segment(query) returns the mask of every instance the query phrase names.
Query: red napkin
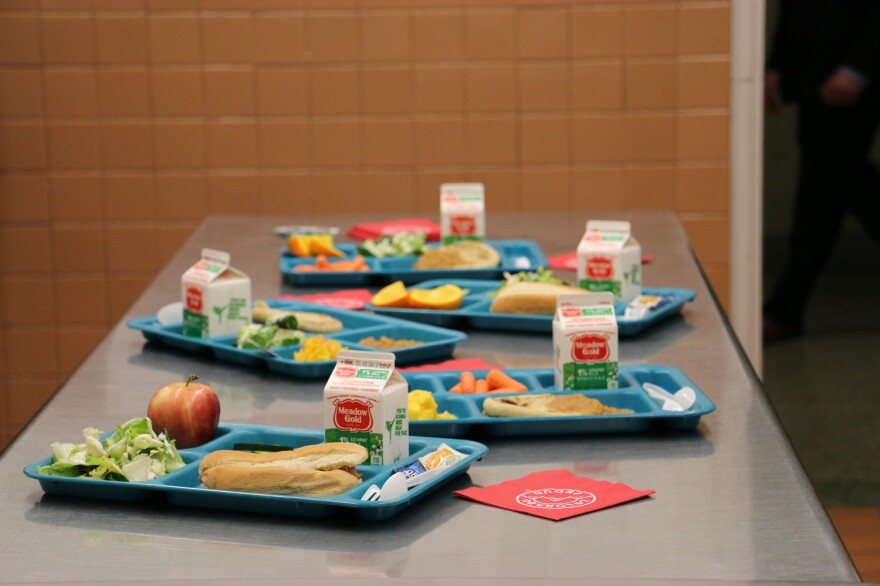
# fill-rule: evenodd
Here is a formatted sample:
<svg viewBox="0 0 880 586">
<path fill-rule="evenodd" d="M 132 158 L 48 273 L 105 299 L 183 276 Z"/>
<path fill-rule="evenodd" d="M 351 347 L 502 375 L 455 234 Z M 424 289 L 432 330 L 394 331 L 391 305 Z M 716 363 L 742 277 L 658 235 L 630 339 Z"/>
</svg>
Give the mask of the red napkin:
<svg viewBox="0 0 880 586">
<path fill-rule="evenodd" d="M 487 370 L 499 367 L 486 363 L 481 359 L 453 359 L 438 363 L 404 368 L 398 370 L 411 372 L 422 371 L 435 371 L 458 370 Z"/>
<path fill-rule="evenodd" d="M 577 252 L 572 252 L 566 254 L 555 256 L 548 259 L 549 268 L 557 270 L 571 270 L 573 271 L 577 269 Z M 653 261 L 653 256 L 646 255 L 641 257 L 641 264 L 648 264 Z"/>
<path fill-rule="evenodd" d="M 548 258 L 548 264 L 551 269 L 558 270 L 571 270 L 573 271 L 577 269 L 577 257 L 576 252 L 556 256 Z"/>
<path fill-rule="evenodd" d="M 361 240 L 372 239 L 384 234 L 393 234 L 401 232 L 417 232 L 421 231 L 426 233 L 426 240 L 431 241 L 439 240 L 441 227 L 437 224 L 427 219 L 403 219 L 381 222 L 356 224 L 347 231 L 347 236 L 353 239 Z"/>
<path fill-rule="evenodd" d="M 550 519 L 556 521 L 602 509 L 626 502 L 639 499 L 654 494 L 654 490 L 639 491 L 621 483 L 614 483 L 576 476 L 567 470 L 551 470 L 529 474 L 521 478 L 482 488 L 476 487 L 455 491 L 456 494 L 475 501 L 505 509 Z"/>
<path fill-rule="evenodd" d="M 288 294 L 275 297 L 279 299 L 299 300 L 337 308 L 352 310 L 360 310 L 370 301 L 373 295 L 368 289 L 353 289 L 330 292 L 301 295 Z"/>
</svg>

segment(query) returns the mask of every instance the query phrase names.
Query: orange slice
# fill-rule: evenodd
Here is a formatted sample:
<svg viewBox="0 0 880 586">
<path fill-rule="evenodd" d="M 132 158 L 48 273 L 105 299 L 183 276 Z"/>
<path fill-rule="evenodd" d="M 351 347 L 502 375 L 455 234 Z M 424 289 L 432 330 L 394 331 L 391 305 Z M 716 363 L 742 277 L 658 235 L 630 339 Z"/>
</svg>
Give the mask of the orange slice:
<svg viewBox="0 0 880 586">
<path fill-rule="evenodd" d="M 409 307 L 408 298 L 408 294 L 402 281 L 397 281 L 383 288 L 372 297 L 371 302 L 374 306 L 380 307 L 397 308 L 402 308 Z"/>
<path fill-rule="evenodd" d="M 460 307 L 463 297 L 463 292 L 461 288 L 455 285 L 449 284 L 426 290 L 415 289 L 409 292 L 408 297 L 410 306 L 415 308 L 434 309 L 456 309 Z"/>
<path fill-rule="evenodd" d="M 299 257 L 309 257 L 313 256 L 310 249 L 311 236 L 303 235 L 291 235 L 288 240 L 288 247 L 291 253 Z"/>
<path fill-rule="evenodd" d="M 345 257 L 344 253 L 336 248 L 335 248 L 332 235 L 318 235 L 311 237 L 310 246 L 310 251 L 312 255 L 323 255 L 333 257 Z"/>
</svg>

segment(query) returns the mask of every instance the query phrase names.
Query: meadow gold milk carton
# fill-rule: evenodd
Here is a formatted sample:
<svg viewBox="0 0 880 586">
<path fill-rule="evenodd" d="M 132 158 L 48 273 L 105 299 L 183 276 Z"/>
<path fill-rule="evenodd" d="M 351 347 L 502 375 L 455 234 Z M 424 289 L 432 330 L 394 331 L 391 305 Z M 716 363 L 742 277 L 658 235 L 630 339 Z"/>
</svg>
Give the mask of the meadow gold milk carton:
<svg viewBox="0 0 880 586">
<path fill-rule="evenodd" d="M 195 337 L 214 337 L 239 333 L 241 327 L 250 323 L 251 293 L 251 282 L 248 276 L 230 265 L 230 253 L 204 248 L 202 252 L 202 259 L 184 273 L 181 280 L 183 305 L 183 335 Z"/>
<path fill-rule="evenodd" d="M 613 296 L 606 292 L 564 295 L 557 297 L 557 309 L 553 322 L 553 345 L 554 349 L 555 387 L 560 390 L 618 389 L 618 329 L 614 311 Z"/>
<path fill-rule="evenodd" d="M 401 461 L 409 455 L 408 405 L 408 383 L 396 369 L 394 353 L 344 350 L 339 352 L 336 365 L 324 388 L 324 425 L 326 442 L 348 442 L 364 446 L 369 452 L 368 465 L 388 465 Z"/>
<path fill-rule="evenodd" d="M 612 293 L 617 300 L 628 302 L 641 294 L 641 247 L 631 235 L 630 223 L 623 221 L 587 221 L 586 232 L 577 249 L 577 277 L 579 286 L 590 291 L 597 292 L 607 291 Z"/>
<path fill-rule="evenodd" d="M 480 183 L 463 183 L 459 184 L 441 184 L 441 237 L 444 245 L 461 240 L 485 240 L 485 222 L 484 185 Z"/>
</svg>

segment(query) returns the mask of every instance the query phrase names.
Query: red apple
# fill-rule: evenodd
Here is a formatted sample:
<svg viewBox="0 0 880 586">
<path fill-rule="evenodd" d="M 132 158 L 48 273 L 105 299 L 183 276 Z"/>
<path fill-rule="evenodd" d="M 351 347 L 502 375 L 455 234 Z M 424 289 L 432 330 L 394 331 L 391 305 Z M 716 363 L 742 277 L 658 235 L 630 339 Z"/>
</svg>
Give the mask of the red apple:
<svg viewBox="0 0 880 586">
<path fill-rule="evenodd" d="M 153 429 L 157 434 L 165 430 L 169 439 L 175 440 L 177 448 L 188 448 L 198 446 L 214 438 L 220 415 L 220 403 L 218 397 L 210 387 L 204 384 L 194 382 L 198 377 L 192 374 L 186 382 L 175 382 L 164 386 L 153 395 L 149 403 L 147 416 L 151 419 Z"/>
</svg>

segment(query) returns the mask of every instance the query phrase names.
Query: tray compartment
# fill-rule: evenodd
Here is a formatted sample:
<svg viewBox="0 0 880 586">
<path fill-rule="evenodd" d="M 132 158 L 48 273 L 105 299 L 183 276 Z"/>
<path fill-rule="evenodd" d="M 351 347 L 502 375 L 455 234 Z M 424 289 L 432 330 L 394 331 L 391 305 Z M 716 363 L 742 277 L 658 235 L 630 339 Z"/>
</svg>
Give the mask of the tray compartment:
<svg viewBox="0 0 880 586">
<path fill-rule="evenodd" d="M 475 400 L 447 393 L 434 394 L 438 407 L 438 412 L 448 411 L 457 417 L 453 420 L 409 420 L 410 433 L 417 435 L 428 435 L 438 437 L 462 437 L 470 432 L 472 425 L 471 421 L 481 416 L 481 414 Z M 410 390 L 428 390 L 410 386 Z"/>
<path fill-rule="evenodd" d="M 180 454 L 186 465 L 182 468 L 157 479 L 141 482 L 128 482 L 75 477 L 71 478 L 42 475 L 37 473 L 37 467 L 51 464 L 52 460 L 51 456 L 34 463 L 25 468 L 25 474 L 32 477 L 37 478 L 44 492 L 48 494 L 55 494 L 80 498 L 94 498 L 106 500 L 125 502 L 139 502 L 157 498 L 156 487 L 164 482 L 185 477 L 188 470 L 198 468 L 199 455 L 181 450 Z"/>
<path fill-rule="evenodd" d="M 210 347 L 204 343 L 208 338 L 195 338 L 183 335 L 183 324 L 176 324 L 163 326 L 157 321 L 153 320 L 153 327 L 157 329 L 162 335 L 156 337 L 165 345 L 178 349 L 190 352 L 206 354 L 210 352 Z"/>
<path fill-rule="evenodd" d="M 420 346 L 428 344 L 446 343 L 449 339 L 448 333 L 442 330 L 430 329 L 410 324 L 405 322 L 395 324 L 365 328 L 347 332 L 343 331 L 332 336 L 345 345 L 356 345 L 374 350 L 389 351 L 384 349 L 380 349 L 359 344 L 360 340 L 371 336 L 377 339 L 383 336 L 395 339 L 410 339 L 423 341 L 422 345 L 394 349 L 403 350 L 415 349 Z"/>
<path fill-rule="evenodd" d="M 413 268 L 413 265 L 419 257 L 412 255 L 411 256 L 395 257 L 387 257 L 376 259 L 376 266 L 379 271 L 385 271 L 418 270 Z"/>
</svg>

